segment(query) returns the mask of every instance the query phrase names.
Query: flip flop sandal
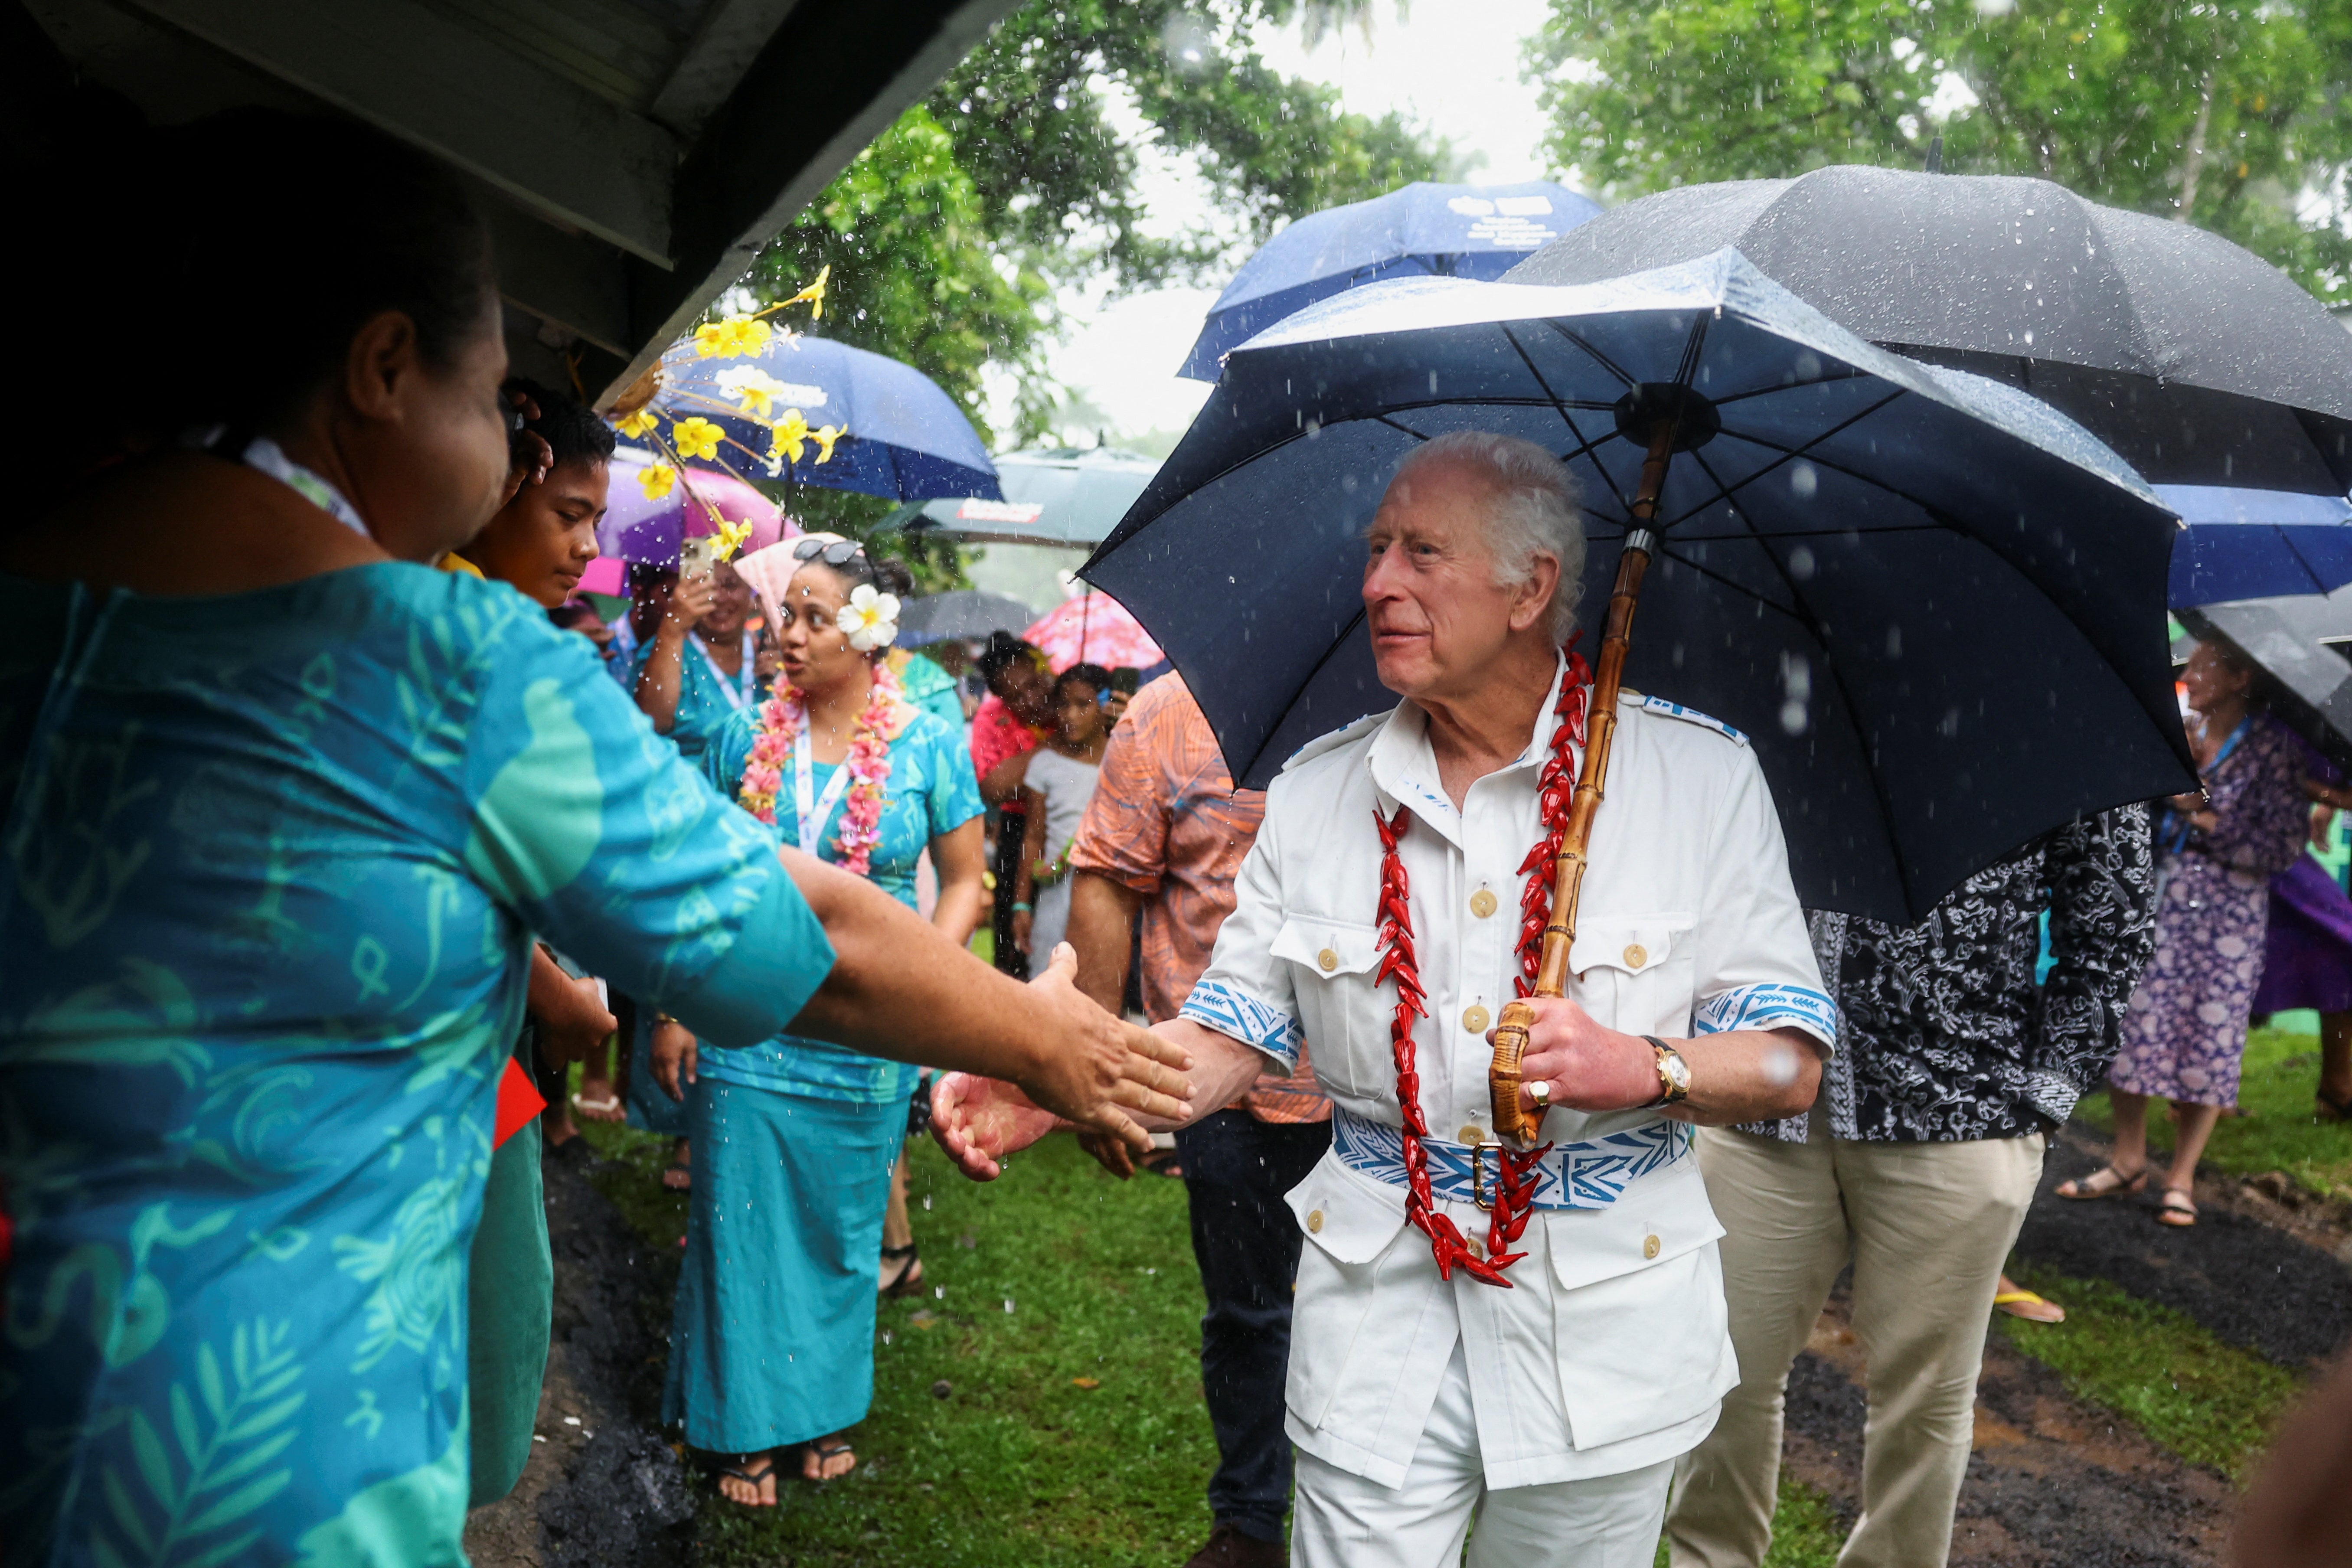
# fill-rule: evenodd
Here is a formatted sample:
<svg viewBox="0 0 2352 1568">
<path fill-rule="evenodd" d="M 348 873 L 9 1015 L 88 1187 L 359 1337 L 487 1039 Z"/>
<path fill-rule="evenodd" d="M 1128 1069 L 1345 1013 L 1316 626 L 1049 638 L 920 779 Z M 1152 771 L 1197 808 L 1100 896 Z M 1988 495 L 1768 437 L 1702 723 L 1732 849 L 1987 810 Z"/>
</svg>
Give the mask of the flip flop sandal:
<svg viewBox="0 0 2352 1568">
<path fill-rule="evenodd" d="M 841 1441 L 815 1441 L 802 1446 L 817 1458 L 820 1478 L 810 1481 L 813 1485 L 824 1486 L 846 1479 L 855 1472 L 855 1452 L 853 1444 Z M 823 1477 L 822 1472 L 831 1458 L 848 1456 L 853 1462 L 851 1470 L 828 1478 Z M 803 1470 L 802 1479 L 811 1480 Z"/>
<path fill-rule="evenodd" d="M 2320 1121 L 2340 1122 L 2352 1121 L 2352 1096 L 2343 1100 L 2334 1099 L 2323 1089 L 2315 1091 L 2315 1118 Z"/>
<path fill-rule="evenodd" d="M 2063 1323 L 2065 1320 L 2064 1309 L 2032 1291 L 2019 1289 L 1997 1293 L 1993 1302 L 1994 1308 L 2022 1321 L 2046 1324 Z M 2055 1315 L 2046 1316 L 2019 1309 L 2032 1306 L 2049 1307 Z"/>
<path fill-rule="evenodd" d="M 903 1258 L 908 1260 L 897 1277 L 887 1285 L 879 1286 L 878 1292 L 884 1298 L 898 1299 L 919 1293 L 923 1282 L 923 1270 L 917 1245 L 911 1243 L 902 1247 L 885 1247 L 880 1250 L 880 1258 L 889 1263 Z"/>
<path fill-rule="evenodd" d="M 2054 1195 L 2072 1201 L 2089 1201 L 2114 1197 L 2137 1195 L 2144 1191 L 2149 1173 L 2145 1166 L 2128 1177 L 2109 1163 L 2084 1178 L 2068 1180 L 2054 1189 Z"/>
<path fill-rule="evenodd" d="M 757 1494 L 763 1481 L 772 1481 L 778 1473 L 772 1458 L 767 1468 L 753 1472 L 746 1468 L 751 1456 L 741 1456 L 734 1466 L 720 1466 L 719 1472 L 720 1477 L 735 1479 L 749 1484 Z M 720 1500 L 740 1507 L 751 1508 L 774 1507 L 773 1498 L 746 1503 L 727 1495 L 723 1489 L 715 1488 Z"/>
<path fill-rule="evenodd" d="M 617 1096 L 608 1096 L 596 1100 L 589 1100 L 575 1092 L 570 1098 L 572 1108 L 576 1114 L 588 1120 L 609 1122 L 622 1121 L 625 1115 L 625 1106 Z"/>
<path fill-rule="evenodd" d="M 2198 1224 L 2199 1211 L 2189 1194 L 2182 1189 L 2168 1188 L 2163 1194 L 2156 1217 L 2158 1223 L 2178 1228 L 2190 1227 Z"/>
<path fill-rule="evenodd" d="M 691 1190 L 691 1165 L 686 1162 L 674 1160 L 667 1165 L 661 1174 L 660 1183 L 665 1191 L 686 1193 Z"/>
</svg>

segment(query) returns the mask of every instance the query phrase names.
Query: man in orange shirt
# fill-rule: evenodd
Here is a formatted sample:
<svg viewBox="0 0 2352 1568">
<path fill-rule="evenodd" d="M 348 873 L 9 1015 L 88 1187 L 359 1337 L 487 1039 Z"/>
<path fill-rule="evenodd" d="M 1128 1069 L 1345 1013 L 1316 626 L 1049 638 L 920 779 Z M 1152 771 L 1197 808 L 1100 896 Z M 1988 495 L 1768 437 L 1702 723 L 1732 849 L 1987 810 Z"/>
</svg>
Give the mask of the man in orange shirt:
<svg viewBox="0 0 2352 1568">
<path fill-rule="evenodd" d="M 1283 1423 L 1292 1285 L 1303 1240 L 1283 1195 L 1305 1178 L 1329 1146 L 1329 1108 L 1303 1050 L 1293 1076 L 1262 1075 L 1240 1104 L 1219 1110 L 1175 1134 L 1190 1203 L 1192 1240 L 1209 1304 L 1202 1322 L 1202 1376 L 1222 1459 L 1208 1489 L 1215 1528 L 1187 1568 L 1276 1568 L 1286 1561 L 1282 1527 L 1292 1485 L 1292 1453 Z M 1077 950 L 1079 988 L 1114 1013 L 1120 1007 L 1135 920 L 1141 918 L 1141 996 L 1153 1023 L 1175 1017 L 1209 961 L 1219 930 L 1234 907 L 1234 880 L 1264 818 L 1264 792 L 1236 789 L 1206 719 L 1178 675 L 1170 673 L 1140 690 L 1114 731 L 1071 857 L 1074 880 L 1067 938 Z M 1124 1146 L 1089 1138 L 1087 1146 L 1117 1174 L 1132 1173 Z"/>
</svg>

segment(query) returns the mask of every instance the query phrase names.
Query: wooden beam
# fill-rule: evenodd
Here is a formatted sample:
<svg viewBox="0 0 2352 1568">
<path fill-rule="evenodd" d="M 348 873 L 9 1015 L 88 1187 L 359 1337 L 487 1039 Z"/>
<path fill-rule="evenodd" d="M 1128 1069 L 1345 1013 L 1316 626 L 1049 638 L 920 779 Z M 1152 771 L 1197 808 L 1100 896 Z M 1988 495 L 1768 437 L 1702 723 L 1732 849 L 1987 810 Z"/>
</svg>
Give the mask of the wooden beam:
<svg viewBox="0 0 2352 1568">
<path fill-rule="evenodd" d="M 650 116 L 688 143 L 695 142 L 712 114 L 726 103 L 762 49 L 787 23 L 799 0 L 712 0 L 698 27 L 652 102 Z"/>
<path fill-rule="evenodd" d="M 139 9 L 383 129 L 436 153 L 559 225 L 582 230 L 661 268 L 671 265 L 671 195 L 678 144 L 668 132 L 529 61 L 414 0 L 132 0 Z"/>
</svg>

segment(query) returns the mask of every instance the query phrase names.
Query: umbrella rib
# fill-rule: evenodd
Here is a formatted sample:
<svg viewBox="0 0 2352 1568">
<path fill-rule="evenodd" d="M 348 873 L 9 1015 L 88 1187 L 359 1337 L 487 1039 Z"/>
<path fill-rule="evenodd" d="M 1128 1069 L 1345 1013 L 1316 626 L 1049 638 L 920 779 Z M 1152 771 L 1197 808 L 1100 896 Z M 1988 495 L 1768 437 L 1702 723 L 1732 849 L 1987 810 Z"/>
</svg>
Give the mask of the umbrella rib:
<svg viewBox="0 0 2352 1568">
<path fill-rule="evenodd" d="M 1800 588 L 1751 517 L 1730 493 L 1700 452 L 1694 450 L 1690 455 L 1715 483 L 1732 513 L 1747 526 L 1749 535 L 1790 594 L 1792 606 L 1788 612 L 1811 637 L 1823 654 L 1830 679 L 1834 685 L 1859 740 L 1867 742 L 1867 734 L 1863 729 L 1861 710 L 1834 658 L 1831 656 L 1824 628 L 1818 616 L 1811 611 Z M 1894 803 L 1874 763 L 1867 770 L 1881 813 L 1882 827 L 1891 857 L 1899 868 L 1904 863 L 1902 846 L 1894 834 Z"/>
<path fill-rule="evenodd" d="M 1545 324 L 1589 355 L 1604 370 L 1616 378 L 1630 389 L 1638 384 L 1635 379 L 1617 365 L 1606 355 L 1554 319 L 1546 318 Z"/>
<path fill-rule="evenodd" d="M 1811 456 L 1813 448 L 1904 396 L 1906 389 L 1896 387 L 1888 395 L 1794 447 L 1742 431 L 1732 431 L 1735 438 L 1782 453 L 1782 457 L 1739 481 L 1737 486 L 1725 488 L 1709 465 L 1700 465 L 1717 484 L 1717 494 L 1697 507 L 1687 508 L 1666 526 L 1668 530 L 1713 505 L 1716 500 L 1730 501 L 1733 489 L 1747 488 L 1795 459 L 1804 458 L 1926 507 L 1929 504 L 1880 479 L 1869 478 L 1841 463 Z"/>
<path fill-rule="evenodd" d="M 1858 379 L 1875 379 L 1872 373 L 1847 365 L 1841 374 L 1822 376 L 1737 393 L 1712 399 L 1718 407 L 1727 404 L 1815 386 L 1824 386 Z"/>
<path fill-rule="evenodd" d="M 1508 324 L 1504 322 L 1502 329 L 1507 341 L 1510 343 L 1578 445 L 1578 456 L 1590 456 L 1595 444 L 1585 437 L 1568 416 L 1569 405 L 1558 395 Z M 1630 513 L 1631 503 L 1604 466 L 1596 459 L 1592 466 L 1619 504 Z M 1621 376 L 1602 359 L 1603 365 Z M 1579 403 L 1580 407 L 1591 407 Z"/>
<path fill-rule="evenodd" d="M 1691 385 L 1691 378 L 1705 341 L 1710 316 L 1702 312 L 1696 319 L 1687 338 L 1674 379 L 1674 384 L 1687 388 Z"/>
</svg>

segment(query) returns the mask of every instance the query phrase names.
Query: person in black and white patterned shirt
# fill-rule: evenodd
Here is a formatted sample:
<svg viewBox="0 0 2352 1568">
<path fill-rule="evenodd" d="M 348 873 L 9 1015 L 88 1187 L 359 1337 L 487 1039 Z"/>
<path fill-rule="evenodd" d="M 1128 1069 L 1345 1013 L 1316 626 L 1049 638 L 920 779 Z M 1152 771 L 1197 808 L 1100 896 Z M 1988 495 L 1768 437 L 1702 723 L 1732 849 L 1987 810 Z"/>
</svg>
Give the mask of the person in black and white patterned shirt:
<svg viewBox="0 0 2352 1568">
<path fill-rule="evenodd" d="M 1817 910 L 1809 919 L 1822 973 L 1840 1008 L 1840 1050 L 1825 1059 L 1821 1097 L 1807 1116 L 1698 1133 L 1699 1159 L 1721 1224 L 1725 1283 L 1742 1377 L 1712 1435 L 1683 1461 L 1668 1529 L 1674 1568 L 1754 1568 L 1767 1551 L 1781 1447 L 1781 1403 L 1790 1367 L 1851 1256 L 1855 1330 L 1870 1353 L 1863 1518 L 1839 1558 L 1843 1568 L 1921 1568 L 1944 1563 L 1973 1430 L 1974 1393 L 1987 1324 L 2005 1260 L 2041 1178 L 2044 1133 L 2063 1121 L 2116 1057 L 2124 1012 L 2153 947 L 2155 885 L 2148 810 L 2133 804 L 2074 821 L 1968 879 L 1919 923 L 1899 927 Z M 2041 917 L 2047 912 L 2053 964 L 2037 987 Z"/>
</svg>

